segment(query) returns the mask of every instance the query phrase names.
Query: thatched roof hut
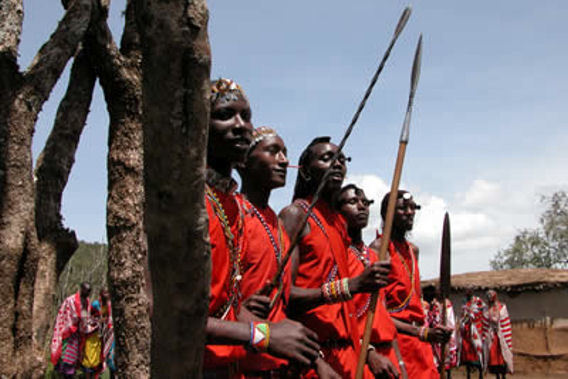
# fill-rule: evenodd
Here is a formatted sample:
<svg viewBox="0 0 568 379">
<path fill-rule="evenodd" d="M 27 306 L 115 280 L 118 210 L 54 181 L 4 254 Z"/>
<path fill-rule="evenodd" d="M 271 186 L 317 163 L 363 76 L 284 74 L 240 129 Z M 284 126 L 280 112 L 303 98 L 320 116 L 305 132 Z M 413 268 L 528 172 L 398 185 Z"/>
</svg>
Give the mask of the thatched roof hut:
<svg viewBox="0 0 568 379">
<path fill-rule="evenodd" d="M 453 275 L 451 278 L 452 291 L 462 292 L 469 288 L 480 291 L 490 289 L 494 289 L 500 292 L 512 293 L 530 291 L 541 291 L 556 288 L 568 288 L 568 270 L 552 269 L 511 269 L 509 270 L 489 271 L 475 272 Z M 422 287 L 429 285 L 438 285 L 438 279 L 422 280 Z"/>
</svg>

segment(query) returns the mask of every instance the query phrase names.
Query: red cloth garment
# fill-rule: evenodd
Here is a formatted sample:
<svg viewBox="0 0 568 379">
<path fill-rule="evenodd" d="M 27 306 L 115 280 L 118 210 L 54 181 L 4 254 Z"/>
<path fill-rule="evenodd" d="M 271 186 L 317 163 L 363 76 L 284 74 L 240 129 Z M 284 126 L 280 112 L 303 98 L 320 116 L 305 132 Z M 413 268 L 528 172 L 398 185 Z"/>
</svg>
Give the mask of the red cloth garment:
<svg viewBox="0 0 568 379">
<path fill-rule="evenodd" d="M 209 310 L 209 316 L 231 321 L 237 320 L 240 297 L 239 283 L 240 279 L 240 263 L 244 241 L 243 237 L 244 227 L 244 217 L 233 191 L 224 192 L 217 188 L 207 186 L 206 206 L 209 218 L 209 235 L 211 246 L 211 261 L 212 265 Z M 242 346 L 206 345 L 204 357 L 204 367 L 208 369 L 233 364 L 246 353 Z"/>
<path fill-rule="evenodd" d="M 287 252 L 290 243 L 288 236 L 276 214 L 270 207 L 258 208 L 239 195 L 237 198 L 240 202 L 245 212 L 245 230 L 246 248 L 242 257 L 243 277 L 241 283 L 242 300 L 246 299 L 260 290 L 273 278 L 277 271 L 279 263 Z M 276 323 L 286 318 L 285 310 L 289 297 L 291 282 L 290 262 L 282 274 L 281 287 L 276 289 L 270 295 L 271 299 L 276 297 L 275 304 L 267 320 Z M 244 373 L 254 371 L 263 371 L 276 369 L 283 365 L 287 365 L 287 361 L 275 358 L 267 354 L 257 354 L 248 352 L 246 357 L 240 361 L 239 367 Z"/>
<path fill-rule="evenodd" d="M 461 364 L 476 364 L 480 366 L 483 364 L 483 352 L 482 329 L 483 310 L 485 306 L 484 302 L 477 296 L 472 296 L 462 307 L 459 329 L 459 345 L 460 351 L 459 355 Z"/>
<path fill-rule="evenodd" d="M 418 263 L 411 244 L 406 242 L 389 241 L 389 253 L 391 261 L 391 270 L 389 274 L 390 283 L 384 288 L 387 309 L 391 317 L 403 322 L 418 325 L 425 325 L 426 321 L 421 296 L 420 277 Z M 399 333 L 398 337 L 401 354 L 408 373 L 408 377 L 414 379 L 439 378 L 430 344 L 419 340 L 418 337 L 411 336 Z"/>
<path fill-rule="evenodd" d="M 304 288 L 320 288 L 326 282 L 349 277 L 349 267 L 347 261 L 347 249 L 349 245 L 349 240 L 344 219 L 340 214 L 332 210 L 325 202 L 320 200 L 312 210 L 313 214 L 308 221 L 310 232 L 299 242 L 299 263 L 295 285 Z M 353 303 L 349 301 L 322 305 L 306 312 L 297 318 L 306 326 L 316 332 L 323 347 L 324 358 L 341 377 L 350 378 L 355 376 L 360 344 L 360 337 L 355 317 L 351 317 L 354 313 Z M 309 199 L 294 202 L 306 211 Z"/>
<path fill-rule="evenodd" d="M 391 345 L 397 334 L 396 328 L 388 313 L 384 304 L 384 293 L 381 293 L 376 307 L 370 343 L 378 347 L 377 351 L 381 354 L 388 357 L 399 370 L 398 361 Z M 371 263 L 376 262 L 378 258 L 375 252 L 371 250 L 361 242 L 356 245 L 351 245 L 348 250 L 349 251 L 348 262 L 350 270 L 350 277 L 355 277 L 361 274 Z M 352 301 L 354 305 L 360 335 L 363 336 L 368 312 L 371 295 L 367 293 L 355 294 Z"/>
<path fill-rule="evenodd" d="M 399 333 L 397 337 L 402 358 L 405 364 L 408 376 L 408 378 L 417 379 L 439 379 L 440 376 L 435 366 L 431 345 L 429 343 L 421 341 L 416 337 L 410 336 L 405 334 Z"/>
<path fill-rule="evenodd" d="M 70 364 L 76 364 L 79 359 L 79 355 L 80 347 L 82 340 L 81 328 L 82 316 L 82 308 L 80 291 L 66 298 L 61 305 L 56 318 L 51 345 L 51 361 L 55 366 L 62 357 L 63 344 L 65 340 L 69 339 L 67 346 L 69 350 L 65 357 L 65 363 Z M 90 314 L 90 303 L 87 298 L 87 314 Z M 74 338 L 70 339 L 73 334 Z"/>
<path fill-rule="evenodd" d="M 505 304 L 496 301 L 493 305 L 484 311 L 483 318 L 483 334 L 484 348 L 486 363 L 485 367 L 492 373 L 513 373 L 512 331 L 510 318 Z"/>
</svg>

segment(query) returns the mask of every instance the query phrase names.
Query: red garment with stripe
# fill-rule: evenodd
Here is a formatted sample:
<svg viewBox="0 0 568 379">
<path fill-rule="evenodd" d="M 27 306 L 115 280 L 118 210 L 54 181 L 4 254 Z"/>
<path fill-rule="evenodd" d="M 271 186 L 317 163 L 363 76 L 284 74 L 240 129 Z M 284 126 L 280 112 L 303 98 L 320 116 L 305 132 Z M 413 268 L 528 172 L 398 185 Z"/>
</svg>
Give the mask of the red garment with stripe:
<svg viewBox="0 0 568 379">
<path fill-rule="evenodd" d="M 213 203 L 210 199 L 206 197 L 206 204 L 209 220 L 209 234 L 211 246 L 211 261 L 212 265 L 209 310 L 209 316 L 213 316 L 229 302 L 232 272 L 230 253 L 222 222 L 214 212 Z M 205 369 L 228 365 L 235 362 L 245 354 L 244 348 L 240 346 L 206 345 L 204 356 L 204 365 Z M 242 236 L 243 231 L 238 229 L 243 226 L 239 219 L 240 215 L 240 209 L 233 193 L 225 193 L 211 186 L 212 190 L 219 200 L 225 212 L 231 231 L 239 240 L 240 248 L 244 248 Z M 229 321 L 235 321 L 239 305 L 238 300 L 235 304 L 231 304 L 223 319 Z"/>
<path fill-rule="evenodd" d="M 243 253 L 242 263 L 243 269 L 243 278 L 241 282 L 242 299 L 244 300 L 263 288 L 275 275 L 280 261 L 287 251 L 289 246 L 289 239 L 276 214 L 270 207 L 262 208 L 255 207 L 247 200 L 242 197 L 238 196 L 245 211 L 245 229 L 246 249 Z M 272 322 L 280 321 L 286 318 L 285 309 L 288 302 L 291 283 L 290 263 L 288 263 L 282 277 L 282 291 L 274 290 L 270 296 L 272 298 L 278 294 L 278 298 L 268 318 Z M 287 364 L 286 360 L 278 359 L 266 354 L 261 355 L 248 352 L 245 358 L 240 361 L 239 368 L 243 371 L 262 371 L 274 369 Z M 281 257 L 277 259 L 277 252 Z"/>
<path fill-rule="evenodd" d="M 389 358 L 398 370 L 400 371 L 397 359 L 394 350 L 392 346 L 383 346 L 386 344 L 391 344 L 396 337 L 397 333 L 396 328 L 388 313 L 384 304 L 384 292 L 380 291 L 379 301 L 377 303 L 370 342 L 374 345 L 384 345 L 376 351 Z M 376 253 L 370 249 L 361 242 L 356 246 L 350 245 L 349 250 L 348 262 L 350 270 L 350 277 L 355 277 L 363 273 L 366 266 L 378 260 Z M 354 295 L 352 301 L 355 308 L 355 314 L 357 318 L 360 335 L 363 336 L 368 312 L 371 294 L 366 293 Z"/>
<path fill-rule="evenodd" d="M 417 325 L 424 325 L 426 321 L 421 296 L 420 277 L 418 263 L 411 244 L 407 242 L 389 241 L 389 253 L 391 261 L 391 270 L 389 276 L 390 283 L 384 289 L 387 309 L 391 317 L 406 323 L 413 323 Z M 398 338 L 401 354 L 407 370 L 409 378 L 418 379 L 430 379 L 439 378 L 430 344 L 421 341 L 416 337 L 399 333 Z"/>
<path fill-rule="evenodd" d="M 310 217 L 308 221 L 310 232 L 299 242 L 299 264 L 295 285 L 304 288 L 320 288 L 327 280 L 336 280 L 349 277 L 349 267 L 347 261 L 347 249 L 349 245 L 349 240 L 344 219 L 340 214 L 332 210 L 325 202 L 320 200 L 313 209 L 314 217 Z M 326 304 L 310 310 L 306 312 L 298 318 L 303 324 L 317 333 L 320 341 L 339 340 L 351 340 L 353 345 L 344 348 L 322 349 L 326 360 L 339 375 L 345 378 L 351 378 L 355 376 L 360 340 L 357 323 L 354 317 L 349 317 L 354 313 L 353 302 L 342 302 L 333 304 Z M 310 199 L 296 201 L 298 205 L 303 201 L 305 205 L 309 203 Z"/>
</svg>

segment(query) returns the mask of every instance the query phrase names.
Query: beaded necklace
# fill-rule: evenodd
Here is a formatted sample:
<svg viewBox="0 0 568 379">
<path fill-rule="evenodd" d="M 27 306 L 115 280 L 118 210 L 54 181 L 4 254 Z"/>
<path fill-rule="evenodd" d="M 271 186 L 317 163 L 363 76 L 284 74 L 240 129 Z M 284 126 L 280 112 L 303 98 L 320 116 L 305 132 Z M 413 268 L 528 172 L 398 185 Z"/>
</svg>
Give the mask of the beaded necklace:
<svg viewBox="0 0 568 379">
<path fill-rule="evenodd" d="M 215 214 L 221 223 L 226 242 L 229 252 L 231 271 L 231 283 L 229 287 L 228 300 L 215 314 L 215 317 L 223 318 L 227 315 L 231 305 L 238 306 L 238 302 L 241 296 L 239 283 L 242 278 L 241 271 L 241 247 L 239 242 L 243 229 L 243 215 L 240 206 L 237 224 L 238 235 L 236 236 L 232 233 L 227 215 L 218 197 L 208 184 L 205 187 L 207 197 L 210 201 Z"/>
<path fill-rule="evenodd" d="M 278 244 L 265 219 L 255 206 L 249 202 L 252 210 L 255 215 L 261 223 L 265 231 L 268 236 L 271 243 L 278 263 L 281 262 L 283 246 L 282 229 L 281 223 L 277 219 L 278 235 Z"/>
<path fill-rule="evenodd" d="M 254 214 L 260 221 L 265 231 L 268 236 L 273 248 L 277 262 L 280 264 L 282 258 L 283 244 L 283 237 L 282 226 L 280 221 L 277 217 L 278 237 L 278 245 L 276 240 L 265 219 L 255 206 L 249 201 L 246 201 L 247 205 L 249 205 Z M 282 293 L 283 287 L 283 277 L 284 276 L 280 275 L 278 287 L 276 293 L 271 301 L 273 305 Z"/>
<path fill-rule="evenodd" d="M 370 253 L 367 247 L 363 245 L 363 250 L 359 249 L 354 243 L 349 248 L 350 250 L 357 258 L 363 265 L 366 269 L 370 264 Z M 371 298 L 370 294 L 364 294 L 367 298 L 367 299 L 361 308 L 357 309 L 356 316 L 358 319 L 367 313 L 370 303 Z"/>
<path fill-rule="evenodd" d="M 389 313 L 397 313 L 402 311 L 407 308 L 413 295 L 415 291 L 415 285 L 414 281 L 415 273 L 415 267 L 416 267 L 414 255 L 412 247 L 407 241 L 405 241 L 408 247 L 411 259 L 412 270 L 409 269 L 404 258 L 398 248 L 392 243 L 404 267 L 407 274 L 410 278 L 410 283 L 411 287 L 409 292 L 405 300 L 399 305 L 395 307 L 387 309 Z"/>
</svg>

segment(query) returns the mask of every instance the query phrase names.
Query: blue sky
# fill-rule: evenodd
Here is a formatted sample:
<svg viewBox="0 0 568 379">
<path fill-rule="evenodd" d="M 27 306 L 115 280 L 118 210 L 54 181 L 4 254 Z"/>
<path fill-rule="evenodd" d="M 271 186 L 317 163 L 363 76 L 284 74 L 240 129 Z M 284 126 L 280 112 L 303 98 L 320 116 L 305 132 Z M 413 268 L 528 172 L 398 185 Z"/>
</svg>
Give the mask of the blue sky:
<svg viewBox="0 0 568 379">
<path fill-rule="evenodd" d="M 418 33 L 424 34 L 424 54 L 402 183 L 424 205 L 411 238 L 421 247 L 421 268 L 423 277 L 436 276 L 443 212 L 449 210 L 452 221 L 455 272 L 487 269 L 490 256 L 508 244 L 518 229 L 535 226 L 541 209 L 537 195 L 568 188 L 568 140 L 567 123 L 568 79 L 563 70 L 568 67 L 567 36 L 568 1 L 562 0 L 533 1 L 514 0 L 466 2 L 443 0 L 414 2 L 412 16 L 393 53 L 345 150 L 352 157 L 347 180 L 359 183 L 374 197 L 382 197 L 390 183 L 400 130 L 408 95 L 410 69 Z M 213 55 L 212 77 L 232 77 L 244 87 L 252 104 L 254 125 L 270 125 L 278 129 L 288 145 L 290 160 L 295 162 L 304 146 L 316 135 L 329 135 L 338 140 L 347 126 L 388 43 L 405 1 L 297 1 L 277 2 L 262 0 L 234 1 L 209 1 L 210 17 L 209 30 Z M 99 242 L 105 235 L 106 165 L 107 117 L 102 94 L 98 89 L 70 181 L 64 195 L 64 214 L 66 225 L 76 230 L 80 239 Z M 24 68 L 55 26 L 62 13 L 58 1 L 25 0 L 25 21 L 20 62 Z M 65 75 L 40 116 L 33 147 L 37 157 L 51 126 L 56 107 L 67 85 Z M 278 210 L 289 202 L 296 171 L 290 169 L 287 188 L 273 192 L 272 205 Z M 122 23 L 121 12 L 125 1 L 114 0 L 110 22 L 117 41 Z M 370 239 L 379 223 L 376 208 L 365 236 Z"/>
</svg>

